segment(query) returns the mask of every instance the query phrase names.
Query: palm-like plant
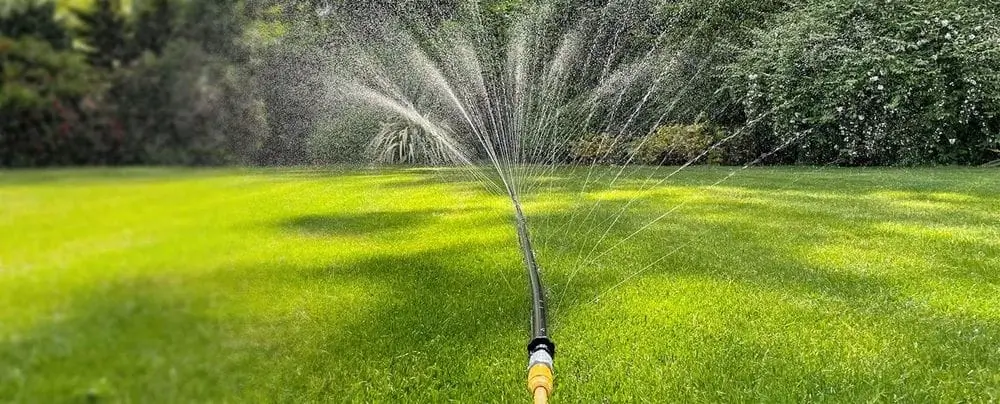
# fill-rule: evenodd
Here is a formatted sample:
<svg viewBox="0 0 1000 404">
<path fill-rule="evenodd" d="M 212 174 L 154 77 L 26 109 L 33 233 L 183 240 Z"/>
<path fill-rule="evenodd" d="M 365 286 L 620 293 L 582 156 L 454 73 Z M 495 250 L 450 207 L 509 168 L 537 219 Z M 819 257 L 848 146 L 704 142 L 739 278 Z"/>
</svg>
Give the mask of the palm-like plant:
<svg viewBox="0 0 1000 404">
<path fill-rule="evenodd" d="M 374 161 L 384 164 L 417 164 L 438 165 L 454 161 L 454 157 L 444 142 L 425 129 L 408 121 L 394 121 L 384 123 L 369 145 L 369 152 L 372 156 Z"/>
<path fill-rule="evenodd" d="M 985 164 L 986 167 L 1000 167 L 1000 159 L 996 159 L 998 160 L 995 160 Z M 1000 149 L 989 149 L 989 150 L 998 154 L 1000 154 Z"/>
</svg>

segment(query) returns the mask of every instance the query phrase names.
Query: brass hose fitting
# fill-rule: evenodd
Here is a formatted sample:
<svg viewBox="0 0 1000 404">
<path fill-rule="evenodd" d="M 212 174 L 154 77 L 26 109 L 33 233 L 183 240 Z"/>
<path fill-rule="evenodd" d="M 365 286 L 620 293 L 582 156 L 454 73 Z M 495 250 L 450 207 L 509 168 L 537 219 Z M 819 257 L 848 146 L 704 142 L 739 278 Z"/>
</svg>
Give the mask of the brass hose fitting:
<svg viewBox="0 0 1000 404">
<path fill-rule="evenodd" d="M 546 404 L 554 388 L 554 378 L 552 370 L 547 364 L 539 363 L 534 365 L 529 369 L 528 382 L 529 391 L 533 394 L 535 404 Z"/>
<path fill-rule="evenodd" d="M 528 389 L 533 395 L 535 404 L 546 404 L 554 389 L 553 358 L 549 350 L 553 348 L 544 345 L 540 345 L 530 354 L 528 369 Z"/>
</svg>

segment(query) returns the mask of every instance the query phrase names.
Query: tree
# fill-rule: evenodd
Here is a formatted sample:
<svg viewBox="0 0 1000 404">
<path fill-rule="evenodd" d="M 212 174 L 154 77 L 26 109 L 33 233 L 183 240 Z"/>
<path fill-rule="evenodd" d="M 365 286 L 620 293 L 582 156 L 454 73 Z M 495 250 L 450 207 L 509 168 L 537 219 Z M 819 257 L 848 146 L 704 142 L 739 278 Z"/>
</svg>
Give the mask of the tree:
<svg viewBox="0 0 1000 404">
<path fill-rule="evenodd" d="M 0 13 L 0 35 L 15 38 L 26 36 L 32 36 L 48 42 L 54 49 L 61 50 L 68 49 L 71 45 L 71 39 L 65 28 L 54 19 L 55 13 L 55 4 L 50 2 L 30 2 L 25 6 L 7 14 Z"/>
<path fill-rule="evenodd" d="M 95 66 L 106 69 L 111 69 L 127 63 L 134 59 L 138 55 L 132 42 L 129 27 L 125 19 L 121 14 L 120 0 L 96 0 L 94 8 L 88 11 L 76 10 L 75 13 L 82 26 L 79 30 L 79 34 L 87 47 L 86 54 L 89 61 Z"/>
<path fill-rule="evenodd" d="M 31 166 L 57 164 L 83 164 L 100 157 L 95 151 L 103 142 L 102 133 L 87 131 L 89 118 L 85 100 L 96 90 L 98 77 L 81 55 L 65 50 L 55 49 L 49 42 L 30 36 L 12 38 L 0 36 L 0 97 L 0 159 L 0 166 Z"/>
<path fill-rule="evenodd" d="M 209 54 L 199 44 L 185 41 L 171 41 L 164 49 L 162 56 L 146 55 L 138 61 L 132 69 L 123 69 L 116 75 L 109 97 L 127 135 L 124 148 L 125 157 L 129 163 L 197 165 L 237 164 L 249 163 L 260 146 L 266 130 L 263 108 L 246 77 L 241 75 L 238 68 L 216 55 Z"/>
<path fill-rule="evenodd" d="M 162 53 L 167 44 L 174 34 L 174 26 L 176 17 L 175 7 L 171 4 L 170 0 L 153 0 L 152 4 L 140 12 L 135 23 L 135 32 L 134 41 L 137 48 L 144 51 L 150 51 L 158 55 Z"/>
</svg>

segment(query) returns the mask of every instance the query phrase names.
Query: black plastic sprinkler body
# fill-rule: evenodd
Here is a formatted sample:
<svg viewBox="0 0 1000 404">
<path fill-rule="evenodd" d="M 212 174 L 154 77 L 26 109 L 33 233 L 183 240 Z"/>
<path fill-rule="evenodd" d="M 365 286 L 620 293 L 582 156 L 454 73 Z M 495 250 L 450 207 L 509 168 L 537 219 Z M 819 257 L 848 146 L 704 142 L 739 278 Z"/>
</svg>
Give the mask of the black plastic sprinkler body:
<svg viewBox="0 0 1000 404">
<path fill-rule="evenodd" d="M 527 223 L 516 194 L 510 193 L 514 205 L 516 225 L 519 242 L 530 282 L 532 298 L 532 311 L 531 322 L 532 334 L 528 346 L 529 363 L 528 388 L 533 395 L 535 404 L 542 404 L 546 403 L 553 390 L 553 363 L 555 352 L 555 345 L 548 336 L 546 312 L 545 295 L 530 239 Z"/>
</svg>

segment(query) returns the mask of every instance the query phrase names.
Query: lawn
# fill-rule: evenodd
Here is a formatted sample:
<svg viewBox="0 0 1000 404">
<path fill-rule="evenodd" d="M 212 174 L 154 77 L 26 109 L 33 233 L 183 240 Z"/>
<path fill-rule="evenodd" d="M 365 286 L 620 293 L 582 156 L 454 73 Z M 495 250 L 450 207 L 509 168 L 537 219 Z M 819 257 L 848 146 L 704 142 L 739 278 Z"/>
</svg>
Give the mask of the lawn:
<svg viewBox="0 0 1000 404">
<path fill-rule="evenodd" d="M 261 170 L 97 169 L 0 172 L 0 401 L 254 402 L 259 401 L 526 402 L 524 346 L 528 327 L 527 286 L 505 202 L 473 183 L 438 180 L 451 174 L 424 170 L 375 171 L 340 169 Z M 557 348 L 556 402 L 881 401 L 1000 401 L 1000 171 L 983 169 L 908 169 L 762 168 L 741 171 L 722 183 L 730 168 L 695 168 L 661 182 L 668 170 L 631 172 L 611 186 L 610 176 L 597 175 L 584 190 L 582 176 L 562 169 L 525 199 L 551 301 L 550 319 Z"/>
</svg>

